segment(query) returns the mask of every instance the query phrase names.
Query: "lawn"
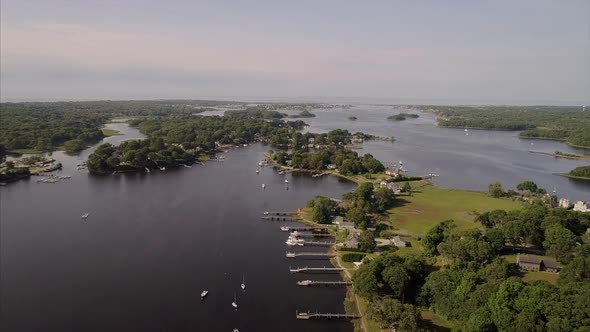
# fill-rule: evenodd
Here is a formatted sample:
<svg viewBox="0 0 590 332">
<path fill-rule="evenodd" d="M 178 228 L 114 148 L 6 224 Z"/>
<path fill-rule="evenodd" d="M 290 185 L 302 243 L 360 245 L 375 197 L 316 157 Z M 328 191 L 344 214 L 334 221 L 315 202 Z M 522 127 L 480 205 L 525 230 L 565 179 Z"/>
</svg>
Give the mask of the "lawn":
<svg viewBox="0 0 590 332">
<path fill-rule="evenodd" d="M 118 131 L 113 129 L 112 129 L 105 128 L 101 129 L 104 136 L 107 137 L 113 136 L 116 135 L 122 135 L 122 133 Z"/>
<path fill-rule="evenodd" d="M 490 197 L 485 193 L 465 190 L 441 188 L 425 184 L 417 188 L 418 181 L 412 184 L 416 186 L 411 196 L 400 196 L 399 200 L 403 200 L 402 205 L 389 210 L 391 225 L 410 236 L 420 236 L 424 234 L 431 228 L 440 222 L 449 219 L 453 219 L 460 230 L 478 227 L 473 221 L 475 217 L 475 212 L 480 213 L 496 209 L 512 210 L 520 208 L 520 204 L 504 198 L 500 199 Z"/>
<path fill-rule="evenodd" d="M 537 280 L 543 280 L 548 282 L 554 285 L 556 285 L 559 279 L 559 274 L 550 272 L 538 271 L 540 272 L 525 272 L 523 278 L 521 279 L 525 282 L 529 282 Z"/>
</svg>

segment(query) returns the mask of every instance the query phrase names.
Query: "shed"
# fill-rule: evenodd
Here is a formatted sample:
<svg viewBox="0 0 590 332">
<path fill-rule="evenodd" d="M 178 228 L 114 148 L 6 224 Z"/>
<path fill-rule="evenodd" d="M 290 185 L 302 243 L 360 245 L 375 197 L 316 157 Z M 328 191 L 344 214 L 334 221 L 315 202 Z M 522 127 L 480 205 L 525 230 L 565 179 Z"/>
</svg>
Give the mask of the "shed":
<svg viewBox="0 0 590 332">
<path fill-rule="evenodd" d="M 542 262 L 543 270 L 550 272 L 558 272 L 559 269 L 556 261 L 547 259 L 543 259 Z"/>
</svg>

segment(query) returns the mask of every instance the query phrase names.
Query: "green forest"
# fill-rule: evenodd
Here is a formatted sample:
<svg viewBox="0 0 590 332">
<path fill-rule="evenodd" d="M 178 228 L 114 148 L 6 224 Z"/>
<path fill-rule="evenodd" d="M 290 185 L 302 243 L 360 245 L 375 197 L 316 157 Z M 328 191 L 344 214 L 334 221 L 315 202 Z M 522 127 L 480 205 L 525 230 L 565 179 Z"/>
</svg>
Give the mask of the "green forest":
<svg viewBox="0 0 590 332">
<path fill-rule="evenodd" d="M 590 323 L 590 312 L 587 307 L 590 294 L 590 244 L 578 244 L 590 225 L 590 215 L 560 208 L 550 208 L 540 204 L 533 204 L 516 211 L 495 210 L 478 215 L 475 220 L 482 228 L 459 230 L 453 220 L 442 221 L 426 233 L 420 240 L 425 250 L 422 254 L 400 253 L 394 248 L 364 262 L 353 276 L 355 293 L 368 301 L 368 316 L 384 327 L 394 327 L 403 331 L 417 331 L 428 330 L 428 324 L 422 320 L 421 311 L 431 311 L 451 322 L 455 331 L 586 331 Z M 520 252 L 547 255 L 561 263 L 562 267 L 557 284 L 543 280 L 528 280 L 524 272 L 519 270 L 510 258 Z M 539 272 L 543 277 L 552 272 Z"/>
<path fill-rule="evenodd" d="M 520 130 L 519 138 L 532 138 L 560 140 L 574 146 L 590 148 L 590 112 L 583 112 L 581 107 L 567 106 L 445 106 L 423 105 L 416 108 L 426 111 L 430 111 L 439 116 L 438 124 L 443 127 L 493 129 L 500 130 Z"/>
<path fill-rule="evenodd" d="M 590 179 L 590 166 L 580 166 L 570 171 L 567 175 L 573 176 L 576 177 L 586 178 Z"/>
<path fill-rule="evenodd" d="M 51 151 L 62 148 L 68 152 L 77 152 L 89 145 L 100 141 L 104 136 L 100 129 L 111 119 L 115 117 L 140 116 L 160 117 L 165 116 L 186 116 L 208 110 L 213 102 L 176 100 L 172 101 L 160 100 L 162 101 L 105 101 L 83 102 L 46 102 L 0 103 L 0 144 L 8 152 L 38 152 Z"/>
<path fill-rule="evenodd" d="M 410 113 L 400 113 L 398 114 L 389 116 L 389 117 L 386 118 L 391 121 L 402 121 L 407 119 L 408 118 L 412 118 L 414 119 L 419 117 L 419 115 L 418 114 Z"/>
</svg>

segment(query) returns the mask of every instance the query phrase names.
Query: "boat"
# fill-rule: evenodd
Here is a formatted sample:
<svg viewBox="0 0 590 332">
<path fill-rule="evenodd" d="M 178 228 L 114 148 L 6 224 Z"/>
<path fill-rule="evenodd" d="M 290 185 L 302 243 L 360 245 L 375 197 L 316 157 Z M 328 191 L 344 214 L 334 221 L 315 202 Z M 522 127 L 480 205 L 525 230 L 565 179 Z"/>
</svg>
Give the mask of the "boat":
<svg viewBox="0 0 590 332">
<path fill-rule="evenodd" d="M 236 295 L 234 292 L 234 301 L 232 303 L 232 307 L 237 308 L 238 308 L 237 299 L 236 300 Z"/>
<path fill-rule="evenodd" d="M 280 171 L 276 174 L 281 175 L 287 174 L 284 172 L 286 171 Z"/>
<path fill-rule="evenodd" d="M 243 274 L 243 279 L 241 285 L 242 290 L 245 290 L 246 287 L 245 282 L 245 278 Z"/>
<path fill-rule="evenodd" d="M 264 189 L 266 187 L 264 183 L 263 182 L 262 187 Z"/>
<path fill-rule="evenodd" d="M 89 213 L 86 213 L 82 215 L 81 218 L 83 219 L 87 219 L 89 215 Z"/>
<path fill-rule="evenodd" d="M 268 215 L 271 214 L 267 211 L 263 212 L 264 215 Z"/>
<path fill-rule="evenodd" d="M 464 129 L 465 132 L 468 132 L 468 129 Z"/>
<path fill-rule="evenodd" d="M 283 227 L 280 227 L 281 231 L 289 231 L 289 227 L 285 226 L 281 226 Z"/>
<path fill-rule="evenodd" d="M 289 182 L 286 178 L 284 181 L 285 183 L 289 183 Z"/>
<path fill-rule="evenodd" d="M 235 329 L 234 327 L 233 332 L 239 332 L 239 331 L 236 327 Z"/>
<path fill-rule="evenodd" d="M 207 290 L 203 290 L 201 293 L 201 299 L 203 299 L 208 295 L 208 291 Z"/>
<path fill-rule="evenodd" d="M 164 167 L 160 167 L 161 172 L 162 171 L 165 171 L 167 169 Z"/>
<path fill-rule="evenodd" d="M 259 172 L 259 170 L 257 168 L 255 172 L 258 174 Z"/>
</svg>

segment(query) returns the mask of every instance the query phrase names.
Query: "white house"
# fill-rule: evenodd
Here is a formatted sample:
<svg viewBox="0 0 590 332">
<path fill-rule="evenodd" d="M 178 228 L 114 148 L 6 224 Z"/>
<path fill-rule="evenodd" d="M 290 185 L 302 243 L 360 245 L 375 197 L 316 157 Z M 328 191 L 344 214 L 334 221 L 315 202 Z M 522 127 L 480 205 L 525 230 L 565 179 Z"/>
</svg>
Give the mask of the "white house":
<svg viewBox="0 0 590 332">
<path fill-rule="evenodd" d="M 590 212 L 590 203 L 585 202 L 581 201 L 577 201 L 574 205 L 573 211 L 585 212 Z"/>
<path fill-rule="evenodd" d="M 570 201 L 569 200 L 565 198 L 561 198 L 559 201 L 559 207 L 566 208 L 566 209 L 570 207 L 571 205 Z"/>
</svg>

